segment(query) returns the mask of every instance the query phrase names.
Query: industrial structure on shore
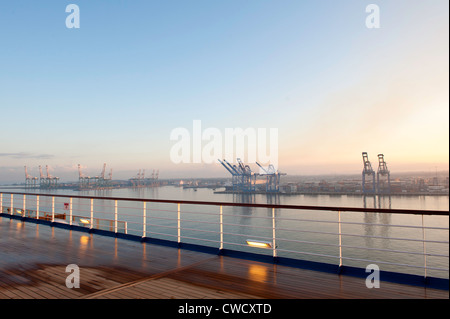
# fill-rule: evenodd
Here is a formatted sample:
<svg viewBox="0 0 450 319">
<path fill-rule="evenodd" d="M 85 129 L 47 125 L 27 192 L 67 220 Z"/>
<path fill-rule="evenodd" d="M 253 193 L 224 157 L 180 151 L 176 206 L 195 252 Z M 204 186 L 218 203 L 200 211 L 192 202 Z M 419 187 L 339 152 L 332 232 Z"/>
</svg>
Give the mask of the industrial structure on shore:
<svg viewBox="0 0 450 319">
<path fill-rule="evenodd" d="M 24 187 L 30 189 L 49 189 L 98 190 L 118 188 L 140 188 L 157 187 L 163 185 L 175 185 L 188 189 L 211 188 L 217 193 L 254 194 L 284 194 L 289 195 L 304 194 L 327 195 L 362 195 L 366 196 L 415 195 L 448 195 L 449 183 L 448 177 L 439 179 L 436 172 L 436 176 L 419 175 L 413 178 L 399 178 L 399 172 L 393 179 L 383 154 L 378 154 L 378 168 L 373 167 L 367 152 L 362 152 L 363 166 L 362 175 L 350 175 L 345 177 L 333 176 L 289 176 L 281 182 L 281 176 L 287 174 L 279 172 L 272 163 L 266 167 L 255 161 L 258 171 L 253 171 L 251 166 L 242 162 L 239 157 L 235 163 L 230 163 L 226 159 L 217 161 L 232 175 L 227 178 L 191 178 L 191 180 L 165 179 L 159 180 L 159 170 L 155 170 L 147 177 L 145 169 L 140 169 L 136 175 L 128 179 L 122 180 L 112 180 L 112 168 L 106 173 L 106 163 L 103 164 L 103 168 L 99 174 L 94 176 L 88 176 L 80 164 L 78 164 L 78 181 L 60 183 L 60 178 L 52 175 L 49 165 L 39 167 L 39 176 L 32 176 L 29 171 L 29 167 L 25 166 L 25 180 Z"/>
<path fill-rule="evenodd" d="M 375 173 L 369 160 L 367 152 L 362 153 L 364 167 L 362 173 L 362 192 L 365 194 L 391 194 L 391 189 L 390 172 L 384 159 L 384 154 L 378 154 L 378 169 L 376 173 Z M 371 181 L 367 182 L 366 177 L 371 178 Z"/>
<path fill-rule="evenodd" d="M 44 189 L 69 188 L 79 190 L 97 190 L 114 188 L 119 187 L 150 187 L 159 186 L 158 175 L 159 177 L 159 170 L 153 170 L 153 175 L 149 178 L 145 178 L 145 170 L 140 170 L 137 176 L 129 179 L 128 182 L 117 181 L 113 181 L 112 176 L 112 167 L 106 177 L 106 163 L 104 163 L 100 174 L 93 176 L 89 176 L 84 173 L 80 164 L 78 164 L 78 183 L 72 183 L 58 184 L 59 178 L 50 174 L 48 165 L 46 165 L 46 174 L 45 176 L 42 170 L 42 166 L 39 166 L 40 177 L 35 177 L 29 174 L 27 166 L 25 166 L 25 188 L 29 189 L 36 188 Z"/>
<path fill-rule="evenodd" d="M 231 175 L 231 186 L 226 187 L 226 192 L 241 193 L 249 193 L 253 192 L 264 193 L 281 193 L 286 192 L 280 188 L 280 182 L 281 175 L 286 175 L 285 173 L 281 173 L 271 164 L 266 168 L 257 162 L 255 163 L 261 168 L 259 173 L 252 171 L 249 165 L 246 165 L 237 157 L 237 164 L 231 164 L 226 160 L 218 160 L 222 165 Z M 362 152 L 363 163 L 362 180 L 362 194 L 367 195 L 375 194 L 386 195 L 391 194 L 391 183 L 390 172 L 384 159 L 384 154 L 378 154 L 378 170 L 375 172 L 369 159 L 367 152 Z M 265 177 L 265 183 L 258 178 Z"/>
<path fill-rule="evenodd" d="M 46 175 L 44 175 L 42 170 L 42 166 L 39 166 L 40 177 L 35 177 L 28 174 L 27 166 L 25 166 L 25 187 L 28 188 L 33 188 L 37 187 L 44 188 L 56 188 L 58 187 L 58 183 L 59 177 L 57 177 L 50 175 L 48 165 L 46 165 Z"/>
<path fill-rule="evenodd" d="M 156 174 L 154 169 L 151 177 L 145 177 L 145 169 L 139 169 L 139 171 L 137 175 L 129 180 L 133 188 L 134 187 L 150 187 L 157 186 L 158 182 L 159 170 L 156 171 Z"/>
<path fill-rule="evenodd" d="M 253 172 L 249 165 L 245 165 L 240 158 L 237 158 L 237 164 L 231 165 L 225 158 L 222 162 L 219 158 L 219 161 L 231 175 L 232 177 L 231 191 L 236 193 L 245 192 L 245 193 L 257 191 L 257 180 L 259 176 L 265 177 L 265 192 L 270 193 L 278 193 L 280 190 L 280 175 L 287 175 L 284 173 L 280 173 L 271 163 L 266 170 L 265 168 L 257 162 L 256 163 L 261 169 L 263 173 Z"/>
<path fill-rule="evenodd" d="M 106 167 L 106 163 L 104 163 L 103 168 L 100 174 L 96 176 L 91 177 L 86 175 L 82 173 L 81 165 L 79 164 L 78 163 L 79 179 L 79 189 L 103 189 L 112 187 L 112 167 L 108 176 L 109 177 L 105 177 Z"/>
</svg>

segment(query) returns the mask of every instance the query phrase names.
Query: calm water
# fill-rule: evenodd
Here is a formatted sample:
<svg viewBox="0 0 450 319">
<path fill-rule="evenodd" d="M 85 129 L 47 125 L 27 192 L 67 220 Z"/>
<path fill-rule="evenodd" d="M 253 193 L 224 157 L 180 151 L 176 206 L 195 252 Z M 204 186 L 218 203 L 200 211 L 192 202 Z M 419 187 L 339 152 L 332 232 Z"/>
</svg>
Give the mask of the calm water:
<svg viewBox="0 0 450 319">
<path fill-rule="evenodd" d="M 342 252 L 344 265 L 363 267 L 372 262 L 357 260 L 362 259 L 378 261 L 380 269 L 424 275 L 424 269 L 413 267 L 393 265 L 391 263 L 421 266 L 425 265 L 425 258 L 418 254 L 423 252 L 423 233 L 421 228 L 405 228 L 396 226 L 422 226 L 422 216 L 409 215 L 342 212 L 341 216 L 342 228 Z M 311 195 L 290 195 L 269 196 L 261 195 L 241 196 L 230 194 L 216 194 L 210 189 L 184 189 L 180 187 L 167 186 L 158 188 L 120 189 L 97 191 L 77 191 L 63 190 L 51 191 L 55 194 L 159 199 L 225 202 L 236 202 L 324 206 L 433 210 L 449 210 L 449 196 L 423 196 L 413 197 L 405 196 L 379 197 Z M 305 211 L 275 209 L 276 223 L 277 255 L 336 264 L 339 260 L 337 212 Z M 272 240 L 272 209 L 254 208 L 223 207 L 223 239 L 225 248 L 272 254 L 270 249 L 249 248 L 246 244 L 246 239 Z M 181 212 L 182 242 L 201 243 L 215 247 L 219 246 L 219 229 L 218 220 L 219 206 L 182 205 Z M 177 241 L 177 204 L 148 203 L 146 209 L 146 228 L 147 236 Z M 118 212 L 119 230 L 124 232 L 125 222 L 128 233 L 142 235 L 143 229 L 143 212 L 142 203 L 126 202 L 119 202 Z M 427 256 L 427 275 L 448 278 L 448 271 L 434 270 L 429 268 L 449 268 L 449 257 Z M 114 201 L 95 201 L 95 217 L 112 220 L 114 215 Z M 73 200 L 73 215 L 89 217 L 90 213 L 90 200 Z M 448 228 L 449 218 L 437 216 L 424 216 L 425 227 L 433 227 Z M 425 234 L 427 240 L 440 241 L 448 241 L 449 235 L 448 230 L 426 229 Z M 434 243 L 427 243 L 425 248 L 428 254 L 448 255 L 448 244 Z M 41 211 L 51 211 L 51 201 L 42 196 L 40 202 Z M 65 199 L 56 199 L 55 206 L 57 212 L 62 213 Z M 17 194 L 14 198 L 14 207 L 20 207 L 23 198 Z M 27 196 L 27 208 L 31 209 L 34 205 L 32 196 Z M 8 204 L 7 195 L 4 199 L 4 207 Z M 408 238 L 412 241 L 403 241 L 398 238 Z M 413 254 L 407 254 L 396 251 L 407 251 Z"/>
<path fill-rule="evenodd" d="M 337 195 L 339 196 L 323 195 L 290 195 L 268 196 L 259 194 L 246 196 L 229 194 L 214 194 L 214 190 L 198 188 L 196 192 L 192 189 L 184 189 L 180 187 L 166 186 L 157 188 L 142 188 L 138 189 L 126 188 L 107 190 L 74 191 L 61 189 L 48 191 L 48 193 L 57 194 L 93 196 L 130 197 L 134 198 L 194 200 L 201 201 L 238 202 L 246 202 L 262 204 L 310 205 L 315 206 L 328 206 L 380 208 L 405 209 L 442 210 L 449 211 L 449 196 L 396 196 L 376 198 L 372 197 Z M 23 192 L 23 189 L 0 189 L 0 193 L 9 191 L 18 192 Z"/>
</svg>

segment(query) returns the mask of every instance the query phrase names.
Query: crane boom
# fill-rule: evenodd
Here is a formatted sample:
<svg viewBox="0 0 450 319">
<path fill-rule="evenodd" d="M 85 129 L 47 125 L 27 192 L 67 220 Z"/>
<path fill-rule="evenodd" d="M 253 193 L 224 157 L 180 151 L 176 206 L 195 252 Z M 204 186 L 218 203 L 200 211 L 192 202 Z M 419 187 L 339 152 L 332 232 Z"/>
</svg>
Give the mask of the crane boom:
<svg viewBox="0 0 450 319">
<path fill-rule="evenodd" d="M 363 152 L 362 154 L 364 166 L 364 172 L 367 174 L 372 174 L 374 172 L 371 165 L 370 161 L 369 161 L 367 152 Z"/>
<path fill-rule="evenodd" d="M 234 171 L 234 174 L 232 173 L 234 175 L 241 175 L 241 174 L 238 170 L 236 166 L 237 165 L 232 165 L 227 161 L 224 158 L 224 162 L 229 166 L 232 171 Z"/>
<path fill-rule="evenodd" d="M 234 175 L 234 172 L 223 162 L 219 159 L 218 160 L 225 168 L 230 174 Z"/>
<path fill-rule="evenodd" d="M 269 174 L 269 172 L 262 166 L 257 162 L 255 163 L 266 173 L 264 174 Z"/>
</svg>

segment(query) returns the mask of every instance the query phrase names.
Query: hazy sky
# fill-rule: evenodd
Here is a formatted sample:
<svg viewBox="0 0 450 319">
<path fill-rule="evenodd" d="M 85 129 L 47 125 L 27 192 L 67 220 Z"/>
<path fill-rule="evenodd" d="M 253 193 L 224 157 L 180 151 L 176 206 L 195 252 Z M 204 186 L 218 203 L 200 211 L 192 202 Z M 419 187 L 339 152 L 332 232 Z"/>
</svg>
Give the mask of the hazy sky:
<svg viewBox="0 0 450 319">
<path fill-rule="evenodd" d="M 358 173 L 362 170 L 361 152 L 366 151 L 375 168 L 378 153 L 383 153 L 391 171 L 448 169 L 449 147 L 449 7 L 448 0 L 397 0 L 393 1 L 329 0 L 261 0 L 81 1 L 18 1 L 0 1 L 0 110 L 2 133 L 0 139 L 0 182 L 24 181 L 23 166 L 28 165 L 31 175 L 38 176 L 38 165 L 49 165 L 53 174 L 67 180 L 77 180 L 77 164 L 81 164 L 88 175 L 99 174 L 104 162 L 114 170 L 114 178 L 129 178 L 140 169 L 159 169 L 161 177 L 190 176 L 227 176 L 227 172 L 218 164 L 173 164 L 169 153 L 175 142 L 170 140 L 170 131 L 181 126 L 192 132 L 193 120 L 200 120 L 204 129 L 211 127 L 224 132 L 225 128 L 278 128 L 278 161 L 280 170 L 289 174 Z M 380 9 L 380 28 L 366 28 L 366 5 L 376 3 Z M 66 28 L 66 5 L 76 3 L 80 10 L 80 28 Z"/>
</svg>

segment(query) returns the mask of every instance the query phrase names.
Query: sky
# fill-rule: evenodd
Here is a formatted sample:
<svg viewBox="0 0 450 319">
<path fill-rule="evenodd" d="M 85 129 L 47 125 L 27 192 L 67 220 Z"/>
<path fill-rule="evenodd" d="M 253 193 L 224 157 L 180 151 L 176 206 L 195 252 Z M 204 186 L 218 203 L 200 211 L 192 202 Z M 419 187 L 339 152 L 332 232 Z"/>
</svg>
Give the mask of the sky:
<svg viewBox="0 0 450 319">
<path fill-rule="evenodd" d="M 218 163 L 175 163 L 170 153 L 178 141 L 169 139 L 174 129 L 183 128 L 190 133 L 191 148 L 194 144 L 194 121 L 201 121 L 202 130 L 213 128 L 224 134 L 226 129 L 277 129 L 277 157 L 279 170 L 291 175 L 332 174 L 359 174 L 363 168 L 361 152 L 367 152 L 376 169 L 377 155 L 382 152 L 391 172 L 449 170 L 449 5 L 447 0 L 422 1 L 418 0 L 313 0 L 234 0 L 102 1 L 82 0 L 60 1 L 5 0 L 0 2 L 0 114 L 2 130 L 0 137 L 0 183 L 24 182 L 24 165 L 32 176 L 39 176 L 38 165 L 49 166 L 51 174 L 65 181 L 78 180 L 78 163 L 87 175 L 99 175 L 104 162 L 113 170 L 113 178 L 126 179 L 136 175 L 139 169 L 159 169 L 161 178 L 190 177 L 226 177 L 229 173 Z M 80 28 L 68 28 L 65 21 L 73 12 L 65 12 L 68 4 L 75 4 L 79 7 Z M 366 7 L 373 3 L 379 7 L 379 28 L 368 28 Z"/>
</svg>

